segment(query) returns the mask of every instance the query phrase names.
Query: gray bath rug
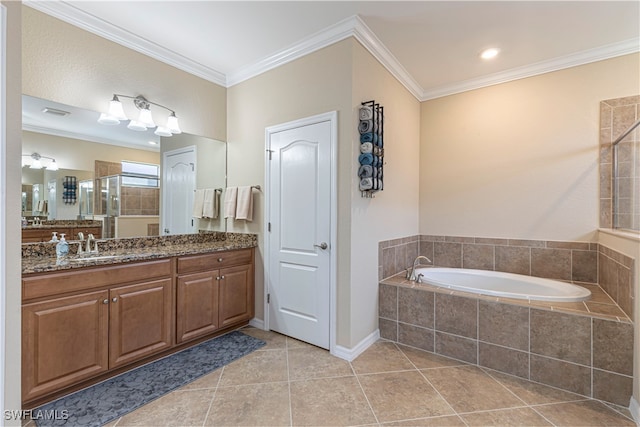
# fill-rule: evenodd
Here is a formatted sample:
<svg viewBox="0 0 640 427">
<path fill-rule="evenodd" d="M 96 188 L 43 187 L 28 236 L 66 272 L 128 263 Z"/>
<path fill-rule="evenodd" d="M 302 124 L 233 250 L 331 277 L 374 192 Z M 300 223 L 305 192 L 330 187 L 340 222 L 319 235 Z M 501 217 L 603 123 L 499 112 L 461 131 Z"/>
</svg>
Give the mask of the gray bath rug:
<svg viewBox="0 0 640 427">
<path fill-rule="evenodd" d="M 264 346 L 265 342 L 237 331 L 234 331 L 140 367 L 85 389 L 46 404 L 33 410 L 32 414 L 38 426 L 80 426 L 84 427 L 101 426 L 126 414 L 188 383 Z"/>
</svg>

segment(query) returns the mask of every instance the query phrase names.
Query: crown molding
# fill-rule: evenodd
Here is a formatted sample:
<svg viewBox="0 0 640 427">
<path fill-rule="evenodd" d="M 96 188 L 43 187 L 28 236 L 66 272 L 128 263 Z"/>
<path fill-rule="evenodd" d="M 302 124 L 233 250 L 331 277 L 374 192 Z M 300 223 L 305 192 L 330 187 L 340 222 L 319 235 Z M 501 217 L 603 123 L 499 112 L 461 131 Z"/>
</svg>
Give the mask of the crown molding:
<svg viewBox="0 0 640 427">
<path fill-rule="evenodd" d="M 224 74 L 159 45 L 151 42 L 130 32 L 109 23 L 95 16 L 85 12 L 63 1 L 46 1 L 24 0 L 23 4 L 39 11 L 116 43 L 131 49 L 191 74 L 216 84 L 226 87 L 226 78 Z"/>
<path fill-rule="evenodd" d="M 24 123 L 22 125 L 22 130 L 49 135 L 86 141 L 123 147 L 131 149 L 131 148 L 148 151 L 159 152 L 160 150 L 159 146 L 144 145 L 107 138 L 103 138 L 95 135 L 91 135 L 78 132 L 55 129 Z"/>
<path fill-rule="evenodd" d="M 284 50 L 263 59 L 254 64 L 242 68 L 226 77 L 228 87 L 235 85 L 270 70 L 302 57 L 350 37 L 354 37 L 397 79 L 418 99 L 423 91 L 413 78 L 366 24 L 358 16 L 354 15 L 339 22 L 308 37 Z"/>
<path fill-rule="evenodd" d="M 541 62 L 536 63 L 521 67 L 514 68 L 475 79 L 471 79 L 450 85 L 446 85 L 426 90 L 422 94 L 419 100 L 424 101 L 468 91 L 547 73 L 625 55 L 640 52 L 640 38 L 634 38 L 620 42 L 614 43 Z"/>
<path fill-rule="evenodd" d="M 63 1 L 46 1 L 24 0 L 23 4 L 107 39 L 211 82 L 227 88 L 237 84 L 350 37 L 354 37 L 359 42 L 413 95 L 420 101 L 425 101 L 568 68 L 633 53 L 640 52 L 640 38 L 635 38 L 525 66 L 511 69 L 478 78 L 427 89 L 423 89 L 359 16 L 354 15 L 318 32 L 283 50 L 227 75 L 189 59 L 179 54 L 106 22 Z"/>
</svg>

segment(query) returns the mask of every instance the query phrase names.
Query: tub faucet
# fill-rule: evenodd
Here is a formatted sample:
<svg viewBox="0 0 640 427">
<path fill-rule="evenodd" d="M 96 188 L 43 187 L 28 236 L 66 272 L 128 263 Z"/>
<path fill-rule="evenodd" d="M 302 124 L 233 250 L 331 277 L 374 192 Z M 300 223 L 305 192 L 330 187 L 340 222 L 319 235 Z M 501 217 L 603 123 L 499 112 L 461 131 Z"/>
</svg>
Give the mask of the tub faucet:
<svg viewBox="0 0 640 427">
<path fill-rule="evenodd" d="M 415 274 L 415 270 L 419 260 L 422 259 L 426 260 L 427 262 L 432 264 L 432 262 L 428 257 L 420 255 L 416 257 L 413 263 L 412 267 L 408 268 L 407 270 L 407 274 L 406 278 L 411 281 L 416 281 L 414 282 L 420 283 L 421 281 L 422 273 L 417 276 Z"/>
</svg>

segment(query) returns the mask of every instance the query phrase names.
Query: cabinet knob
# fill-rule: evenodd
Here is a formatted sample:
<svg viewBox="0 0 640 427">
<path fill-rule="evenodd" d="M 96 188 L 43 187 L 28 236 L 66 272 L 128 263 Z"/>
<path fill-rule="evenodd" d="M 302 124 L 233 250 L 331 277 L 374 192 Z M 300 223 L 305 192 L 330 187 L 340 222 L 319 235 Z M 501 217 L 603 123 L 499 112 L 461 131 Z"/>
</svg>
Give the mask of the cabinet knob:
<svg viewBox="0 0 640 427">
<path fill-rule="evenodd" d="M 223 275 L 222 274 L 221 279 L 225 279 L 225 276 Z"/>
<path fill-rule="evenodd" d="M 112 303 L 113 301 L 114 303 L 118 301 L 118 298 L 117 297 L 113 297 L 112 299 Z"/>
<path fill-rule="evenodd" d="M 216 280 L 220 280 L 220 276 L 218 276 L 217 275 Z"/>
<path fill-rule="evenodd" d="M 222 262 L 223 260 L 222 256 L 221 258 L 218 258 L 218 262 Z"/>
<path fill-rule="evenodd" d="M 108 304 L 109 302 L 109 300 L 108 299 L 104 299 L 102 303 L 104 304 Z"/>
</svg>

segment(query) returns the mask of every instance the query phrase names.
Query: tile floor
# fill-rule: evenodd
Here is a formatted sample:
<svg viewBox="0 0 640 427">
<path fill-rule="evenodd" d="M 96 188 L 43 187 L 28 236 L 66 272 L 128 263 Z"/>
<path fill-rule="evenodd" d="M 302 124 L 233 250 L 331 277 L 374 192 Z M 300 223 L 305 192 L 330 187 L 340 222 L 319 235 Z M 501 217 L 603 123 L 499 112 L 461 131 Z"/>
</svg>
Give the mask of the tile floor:
<svg viewBox="0 0 640 427">
<path fill-rule="evenodd" d="M 260 350 L 244 357 L 111 423 L 108 427 L 137 426 L 292 426 L 310 425 L 333 426 L 362 425 L 469 426 L 635 426 L 627 410 L 559 390 L 386 341 L 378 341 L 351 363 L 331 356 L 328 352 L 282 335 L 246 327 L 243 332 L 266 341 L 267 345 Z"/>
</svg>

